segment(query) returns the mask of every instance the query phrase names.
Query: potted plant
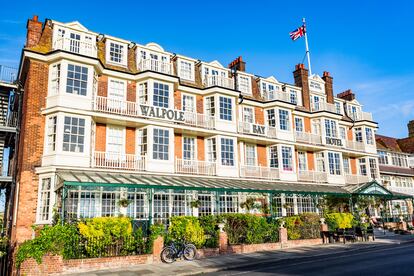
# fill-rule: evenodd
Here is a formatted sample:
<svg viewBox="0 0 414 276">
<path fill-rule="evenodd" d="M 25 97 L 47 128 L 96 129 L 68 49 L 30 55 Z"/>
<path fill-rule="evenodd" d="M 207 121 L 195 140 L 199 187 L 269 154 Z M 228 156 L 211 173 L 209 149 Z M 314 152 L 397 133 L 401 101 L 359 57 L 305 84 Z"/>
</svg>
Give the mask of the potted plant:
<svg viewBox="0 0 414 276">
<path fill-rule="evenodd" d="M 198 208 L 202 205 L 201 204 L 200 200 L 194 200 L 190 202 L 190 206 L 193 208 Z"/>
<path fill-rule="evenodd" d="M 118 205 L 121 207 L 125 207 L 124 208 L 128 207 L 128 205 L 132 202 L 126 198 L 122 198 L 118 201 Z"/>
</svg>

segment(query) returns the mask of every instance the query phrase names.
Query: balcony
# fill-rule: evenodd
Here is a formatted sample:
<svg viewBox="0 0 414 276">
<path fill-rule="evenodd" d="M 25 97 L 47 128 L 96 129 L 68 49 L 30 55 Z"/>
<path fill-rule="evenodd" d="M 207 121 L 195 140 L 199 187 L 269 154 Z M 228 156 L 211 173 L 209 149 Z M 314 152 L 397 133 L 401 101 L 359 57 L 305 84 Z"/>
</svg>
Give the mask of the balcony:
<svg viewBox="0 0 414 276">
<path fill-rule="evenodd" d="M 340 110 L 337 110 L 337 108 L 335 104 L 328 103 L 324 102 L 315 102 L 311 104 L 311 110 L 312 112 L 325 111 L 342 115 L 342 106 Z"/>
<path fill-rule="evenodd" d="M 310 171 L 304 171 L 299 170 L 298 173 L 298 180 L 301 181 L 306 181 L 318 183 L 326 183 L 328 182 L 327 178 L 327 174 L 326 172 Z"/>
<path fill-rule="evenodd" d="M 175 162 L 175 172 L 177 173 L 188 174 L 207 175 L 212 176 L 216 175 L 216 163 L 214 162 L 203 161 L 193 160 L 189 160 L 179 159 L 177 158 Z"/>
<path fill-rule="evenodd" d="M 127 170 L 136 171 L 145 171 L 146 167 L 145 156 L 140 156 L 133 154 L 114 153 L 106 152 L 94 152 L 92 160 L 92 166 L 96 168 L 115 169 Z"/>
<path fill-rule="evenodd" d="M 181 110 L 162 108 L 141 104 L 134 102 L 124 101 L 100 96 L 96 96 L 93 105 L 94 110 L 96 111 L 139 118 L 149 118 L 158 119 L 180 123 L 187 125 L 211 129 L 215 129 L 215 121 L 214 117 L 204 114 L 189 112 L 185 112 Z"/>
<path fill-rule="evenodd" d="M 144 59 L 139 61 L 138 66 L 139 71 L 145 71 L 150 70 L 148 71 L 153 71 L 165 74 L 172 75 L 173 73 L 172 63 L 171 62 L 163 61 L 152 59 Z"/>
<path fill-rule="evenodd" d="M 240 165 L 240 177 L 268 179 L 275 180 L 280 178 L 279 168 L 272 168 L 268 167 L 258 166 Z"/>
<path fill-rule="evenodd" d="M 346 147 L 349 149 L 359 151 L 365 151 L 365 144 L 362 142 L 352 141 L 346 140 Z"/>
<path fill-rule="evenodd" d="M 349 115 L 354 121 L 361 121 L 365 120 L 369 121 L 373 121 L 372 113 L 360 111 L 358 112 L 354 112 Z"/>
<path fill-rule="evenodd" d="M 370 179 L 369 176 L 360 175 L 346 174 L 345 177 L 346 184 L 356 184 L 369 182 Z"/>
<path fill-rule="evenodd" d="M 322 144 L 322 139 L 321 135 L 305 132 L 295 132 L 295 138 L 296 142 L 301 142 L 309 144 L 313 144 L 317 145 L 318 144 Z"/>
<path fill-rule="evenodd" d="M 17 76 L 18 71 L 16 68 L 10 67 L 4 65 L 0 65 L 0 82 L 9 83 L 11 84 L 15 82 L 17 78 Z"/>
<path fill-rule="evenodd" d="M 294 99 L 290 97 L 290 93 L 281 91 L 271 91 L 264 90 L 262 93 L 263 98 L 267 101 L 277 100 L 290 103 L 297 104 L 297 99 Z"/>
<path fill-rule="evenodd" d="M 405 194 L 414 195 L 414 187 L 401 187 L 390 186 L 386 187 L 391 191 L 394 192 L 401 193 Z"/>
<path fill-rule="evenodd" d="M 223 76 L 215 75 L 211 75 L 213 76 L 206 76 L 203 83 L 205 87 L 210 87 L 217 86 L 234 90 L 234 81 L 232 78 L 228 78 Z"/>
<path fill-rule="evenodd" d="M 75 39 L 60 37 L 55 40 L 53 44 L 53 49 L 56 50 L 62 50 L 82 55 L 93 57 L 97 58 L 97 50 L 96 43 L 87 41 L 82 41 Z"/>
<path fill-rule="evenodd" d="M 0 116 L 0 127 L 3 127 L 14 128 L 17 126 L 18 118 L 18 113 L 16 112 L 10 112 L 10 113 L 5 116 L 6 117 Z"/>
</svg>

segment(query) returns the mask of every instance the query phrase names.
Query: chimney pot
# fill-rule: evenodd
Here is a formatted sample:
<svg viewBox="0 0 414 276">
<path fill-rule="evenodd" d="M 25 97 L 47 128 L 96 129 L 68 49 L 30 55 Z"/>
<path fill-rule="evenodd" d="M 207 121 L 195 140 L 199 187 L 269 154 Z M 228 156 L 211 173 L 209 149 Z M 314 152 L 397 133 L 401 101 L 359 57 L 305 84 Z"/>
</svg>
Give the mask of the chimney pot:
<svg viewBox="0 0 414 276">
<path fill-rule="evenodd" d="M 324 71 L 323 74 L 324 77 L 328 76 L 329 78 L 330 74 L 328 71 Z"/>
<path fill-rule="evenodd" d="M 240 71 L 245 72 L 245 64 L 247 64 L 243 61 L 242 56 L 239 56 L 231 62 L 228 66 L 228 68 L 233 69 Z"/>
<path fill-rule="evenodd" d="M 37 22 L 38 22 L 38 15 L 34 15 L 32 21 Z"/>
</svg>

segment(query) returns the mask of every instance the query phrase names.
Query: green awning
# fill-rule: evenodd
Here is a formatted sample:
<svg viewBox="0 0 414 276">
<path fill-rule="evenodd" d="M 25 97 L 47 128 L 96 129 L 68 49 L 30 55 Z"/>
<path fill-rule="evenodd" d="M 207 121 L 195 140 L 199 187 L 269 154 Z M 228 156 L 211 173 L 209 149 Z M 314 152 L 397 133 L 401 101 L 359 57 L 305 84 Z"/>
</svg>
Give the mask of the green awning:
<svg viewBox="0 0 414 276">
<path fill-rule="evenodd" d="M 338 186 L 326 184 L 304 183 L 281 181 L 273 181 L 252 179 L 226 178 L 202 176 L 150 175 L 152 174 L 128 173 L 115 173 L 92 171 L 73 171 L 63 170 L 57 172 L 57 188 L 64 186 L 70 189 L 79 186 L 91 186 L 141 188 L 188 190 L 204 190 L 217 191 L 240 192 L 271 193 L 277 193 L 311 195 L 332 195 L 349 197 L 353 195 L 384 197 L 388 199 L 403 199 L 412 198 L 412 196 L 406 194 L 391 192 L 375 181 L 358 184 L 350 184 L 342 186 Z"/>
<path fill-rule="evenodd" d="M 286 182 L 286 181 L 251 180 L 234 178 L 234 179 L 229 178 L 189 176 L 155 175 L 131 173 L 114 173 L 90 171 L 58 171 L 58 187 L 64 186 L 69 188 L 79 186 L 104 186 L 117 187 L 140 188 L 171 189 L 204 190 L 238 192 L 280 193 L 294 194 L 321 195 L 331 194 L 336 195 L 350 195 L 347 191 L 338 186 L 309 183 Z"/>
</svg>

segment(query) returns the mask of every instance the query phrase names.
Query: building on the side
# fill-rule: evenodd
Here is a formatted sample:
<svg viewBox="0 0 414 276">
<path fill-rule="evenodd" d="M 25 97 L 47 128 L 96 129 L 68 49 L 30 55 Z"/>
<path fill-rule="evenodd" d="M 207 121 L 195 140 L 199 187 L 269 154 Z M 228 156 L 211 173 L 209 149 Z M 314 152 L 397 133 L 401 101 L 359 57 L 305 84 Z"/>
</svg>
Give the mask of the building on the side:
<svg viewBox="0 0 414 276">
<path fill-rule="evenodd" d="M 408 123 L 408 137 L 400 139 L 381 135 L 376 135 L 376 141 L 379 160 L 379 166 L 381 182 L 384 187 L 393 192 L 408 194 L 414 197 L 414 119 Z M 392 200 L 388 207 L 391 214 L 396 217 L 400 215 L 412 215 L 413 212 L 412 201 L 400 200 Z M 400 206 L 400 208 L 395 208 L 395 206 Z"/>
<path fill-rule="evenodd" d="M 267 205 L 272 216 L 285 216 L 305 212 L 320 212 L 318 200 L 325 195 L 351 196 L 356 194 L 379 195 L 389 198 L 394 195 L 374 180 L 379 179 L 377 151 L 374 134 L 378 126 L 370 113 L 365 112 L 350 90 L 334 96 L 333 77 L 327 72 L 310 76 L 303 64 L 298 64 L 293 72 L 294 84 L 285 83 L 272 76 L 262 77 L 246 72 L 246 64 L 240 56 L 226 67 L 217 61 L 208 62 L 167 51 L 155 43 L 142 44 L 89 30 L 78 22 L 63 23 L 52 20 L 41 22 L 35 17 L 28 21 L 26 45 L 23 50 L 19 73 L 23 96 L 16 193 L 12 239 L 19 243 L 33 236 L 32 225 L 50 224 L 57 214 L 64 220 L 104 216 L 124 215 L 146 222 L 167 222 L 171 216 L 182 215 L 202 216 L 210 214 L 244 212 L 240 205 L 249 197 L 262 197 L 263 208 Z M 130 200 L 127 207 L 121 206 L 124 199 Z"/>
</svg>

